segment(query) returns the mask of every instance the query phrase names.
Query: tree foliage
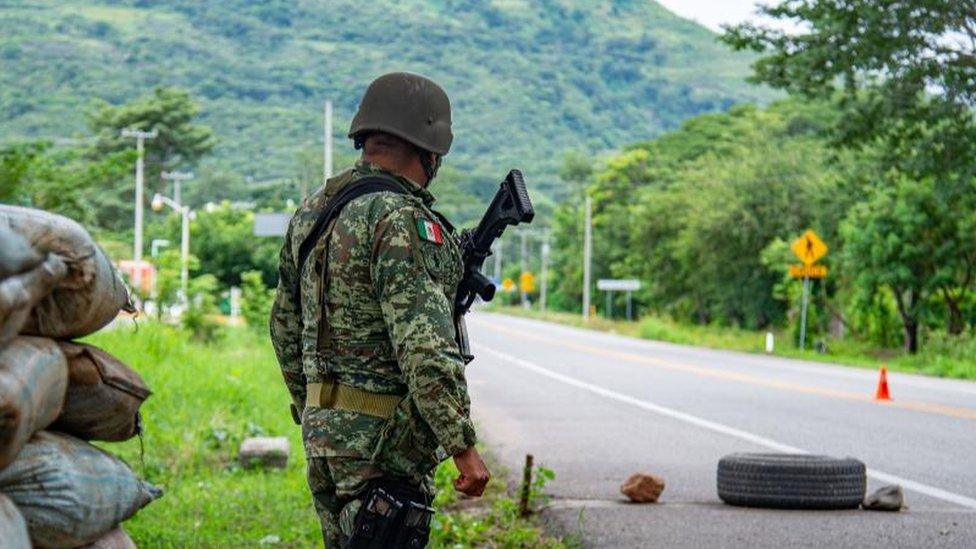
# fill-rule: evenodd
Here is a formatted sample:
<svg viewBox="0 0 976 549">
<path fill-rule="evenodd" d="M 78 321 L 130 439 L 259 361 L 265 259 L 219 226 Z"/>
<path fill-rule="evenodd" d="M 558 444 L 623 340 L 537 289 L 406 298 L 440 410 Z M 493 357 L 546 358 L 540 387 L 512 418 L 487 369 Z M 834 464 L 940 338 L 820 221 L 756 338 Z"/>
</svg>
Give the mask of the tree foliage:
<svg viewBox="0 0 976 549">
<path fill-rule="evenodd" d="M 841 114 L 828 129 L 834 146 L 874 155 L 878 163 L 876 175 L 867 187 L 872 196 L 853 211 L 844 235 L 859 266 L 852 276 L 864 295 L 873 295 L 880 284 L 892 293 L 904 325 L 906 350 L 918 350 L 917 331 L 931 295 L 938 293 L 944 302 L 951 334 L 963 331 L 966 321 L 962 309 L 972 284 L 973 254 L 958 235 L 976 224 L 976 200 L 972 200 L 976 157 L 976 1 L 945 2 L 934 0 L 788 0 L 761 9 L 771 17 L 798 21 L 804 29 L 795 35 L 747 24 L 729 28 L 723 39 L 737 49 L 753 49 L 763 55 L 755 64 L 755 80 L 806 98 L 830 99 Z"/>
<path fill-rule="evenodd" d="M 496 184 L 511 167 L 522 168 L 535 188 L 558 194 L 556 172 L 563 149 L 609 150 L 675 127 L 691 115 L 724 109 L 736 102 L 771 98 L 770 91 L 745 84 L 750 55 L 732 53 L 715 42 L 715 34 L 648 1 L 578 2 L 551 0 L 485 2 L 480 0 L 289 1 L 101 0 L 53 2 L 26 0 L 0 6 L 0 121 L 4 137 L 60 137 L 85 130 L 85 110 L 93 96 L 115 106 L 132 101 L 156 86 L 177 86 L 191 91 L 201 104 L 201 121 L 221 137 L 208 164 L 262 181 L 292 177 L 296 154 L 308 148 L 321 149 L 322 105 L 327 98 L 335 103 L 335 137 L 338 150 L 353 151 L 344 133 L 368 81 L 386 71 L 407 70 L 427 74 L 445 86 L 455 107 L 455 146 L 445 163 L 472 177 L 467 193 L 479 187 L 484 177 Z M 248 196 L 221 197 L 240 201 Z"/>
<path fill-rule="evenodd" d="M 97 138 L 97 149 L 101 152 L 115 152 L 133 148 L 132 138 L 121 136 L 122 129 L 134 129 L 159 132 L 157 136 L 145 142 L 146 179 L 148 188 L 162 192 L 166 190 L 159 176 L 161 172 L 194 166 L 215 146 L 211 128 L 194 123 L 200 114 L 200 106 L 193 101 L 186 90 L 158 87 L 149 94 L 130 102 L 119 105 L 111 105 L 104 102 L 91 112 L 89 119 L 90 128 Z"/>
<path fill-rule="evenodd" d="M 872 143 L 879 144 L 889 164 L 917 176 L 932 175 L 942 177 L 959 172 L 965 177 L 972 177 L 976 163 L 976 128 L 972 109 L 976 102 L 976 2 L 969 0 L 947 2 L 939 0 L 790 0 L 760 9 L 773 18 L 798 20 L 806 29 L 795 35 L 747 24 L 730 28 L 723 39 L 737 49 L 750 48 L 765 55 L 755 63 L 754 80 L 807 97 L 834 97 L 844 113 L 834 128 L 834 138 L 844 146 L 859 148 Z"/>
<path fill-rule="evenodd" d="M 838 193 L 844 182 L 819 133 L 832 117 L 830 109 L 786 101 L 764 111 L 751 107 L 738 107 L 725 114 L 707 115 L 690 120 L 680 130 L 635 147 L 609 160 L 596 172 L 588 189 L 594 204 L 594 278 L 640 278 L 647 283 L 639 295 L 639 304 L 697 322 L 722 322 L 754 327 L 783 321 L 791 303 L 771 291 L 781 280 L 787 264 L 771 267 L 762 263 L 762 251 L 775 239 L 789 239 L 811 225 L 832 241 L 848 200 Z M 556 217 L 558 292 L 556 303 L 578 300 L 581 263 L 577 252 L 582 231 L 579 203 L 562 207 Z"/>
<path fill-rule="evenodd" d="M 47 141 L 35 141 L 0 147 L 0 202 L 10 203 L 54 211 L 73 218 L 86 225 L 98 228 L 118 228 L 124 220 L 131 219 L 131 181 L 129 177 L 133 155 L 130 151 L 99 155 L 87 147 L 55 147 Z"/>
</svg>

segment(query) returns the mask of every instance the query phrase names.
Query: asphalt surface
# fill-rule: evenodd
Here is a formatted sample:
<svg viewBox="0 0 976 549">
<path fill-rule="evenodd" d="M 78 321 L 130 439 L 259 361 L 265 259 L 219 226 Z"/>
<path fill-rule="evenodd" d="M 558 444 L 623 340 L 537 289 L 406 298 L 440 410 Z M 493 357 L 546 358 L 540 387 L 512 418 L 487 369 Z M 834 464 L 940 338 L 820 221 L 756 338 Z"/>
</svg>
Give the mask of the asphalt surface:
<svg viewBox="0 0 976 549">
<path fill-rule="evenodd" d="M 481 436 L 510 470 L 518 474 L 527 452 L 558 475 L 546 490 L 553 496 L 542 516 L 551 527 L 588 547 L 976 547 L 976 383 L 889 373 L 893 400 L 886 404 L 873 401 L 878 372 L 832 365 L 645 341 L 489 313 L 474 313 L 468 323 L 477 359 L 467 369 L 475 417 Z M 716 494 L 717 460 L 732 452 L 802 451 L 860 458 L 869 468 L 869 491 L 891 482 L 904 486 L 908 509 L 898 513 L 862 511 L 786 511 L 739 508 L 722 505 Z M 664 476 L 667 485 L 659 504 L 629 505 L 619 492 L 620 483 L 636 470 Z"/>
</svg>

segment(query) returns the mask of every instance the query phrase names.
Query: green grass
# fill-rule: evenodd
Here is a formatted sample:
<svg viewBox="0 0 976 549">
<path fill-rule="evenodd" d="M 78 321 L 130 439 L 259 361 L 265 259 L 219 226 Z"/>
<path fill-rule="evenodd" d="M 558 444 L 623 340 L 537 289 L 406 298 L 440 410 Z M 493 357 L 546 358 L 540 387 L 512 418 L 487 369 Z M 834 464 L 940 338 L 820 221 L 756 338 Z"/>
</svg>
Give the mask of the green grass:
<svg viewBox="0 0 976 549">
<path fill-rule="evenodd" d="M 947 337 L 941 334 L 929 334 L 918 354 L 910 355 L 899 349 L 879 348 L 851 339 L 827 339 L 828 350 L 823 353 L 810 350 L 800 351 L 792 340 L 792 334 L 774 329 L 775 355 L 871 369 L 887 366 L 890 370 L 942 377 L 976 380 L 976 336 Z M 753 353 L 764 353 L 766 332 L 711 325 L 699 325 L 677 322 L 671 319 L 653 316 L 647 316 L 632 322 L 592 317 L 589 322 L 584 322 L 579 314 L 560 312 L 543 312 L 512 307 L 501 307 L 493 309 L 499 312 L 640 338 L 696 346 Z"/>
<path fill-rule="evenodd" d="M 145 428 L 144 439 L 100 446 L 126 460 L 139 475 L 166 490 L 164 496 L 141 511 L 124 526 L 140 547 L 254 547 L 273 540 L 276 547 L 321 547 L 321 536 L 305 479 L 305 465 L 299 428 L 293 424 L 288 409 L 289 402 L 269 340 L 246 328 L 224 329 L 221 341 L 210 345 L 194 342 L 178 328 L 142 321 L 137 327 L 103 331 L 85 340 L 112 353 L 138 370 L 154 393 L 142 408 Z M 433 546 L 479 545 L 505 547 L 559 547 L 561 542 L 543 535 L 533 522 L 515 518 L 501 475 L 486 498 L 474 507 L 464 507 L 449 488 L 454 472 L 452 463 L 438 471 L 438 505 L 449 510 L 437 517 Z M 293 453 L 286 470 L 241 469 L 235 462 L 236 450 L 242 438 L 254 435 L 287 436 Z"/>
</svg>

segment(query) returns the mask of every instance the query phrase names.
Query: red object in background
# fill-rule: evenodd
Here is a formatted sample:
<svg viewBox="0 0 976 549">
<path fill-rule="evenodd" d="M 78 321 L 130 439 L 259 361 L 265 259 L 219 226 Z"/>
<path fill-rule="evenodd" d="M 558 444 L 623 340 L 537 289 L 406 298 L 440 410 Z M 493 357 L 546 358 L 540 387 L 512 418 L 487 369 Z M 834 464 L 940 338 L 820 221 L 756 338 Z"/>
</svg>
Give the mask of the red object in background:
<svg viewBox="0 0 976 549">
<path fill-rule="evenodd" d="M 137 289 L 144 295 L 150 295 L 155 285 L 157 272 L 154 266 L 148 261 L 120 260 L 117 265 L 118 270 L 125 275 L 126 281 L 131 286 L 137 270 L 140 272 L 140 288 Z"/>
<path fill-rule="evenodd" d="M 887 377 L 887 367 L 881 367 L 880 371 L 880 375 L 875 397 L 876 400 L 891 400 L 891 399 Z"/>
</svg>

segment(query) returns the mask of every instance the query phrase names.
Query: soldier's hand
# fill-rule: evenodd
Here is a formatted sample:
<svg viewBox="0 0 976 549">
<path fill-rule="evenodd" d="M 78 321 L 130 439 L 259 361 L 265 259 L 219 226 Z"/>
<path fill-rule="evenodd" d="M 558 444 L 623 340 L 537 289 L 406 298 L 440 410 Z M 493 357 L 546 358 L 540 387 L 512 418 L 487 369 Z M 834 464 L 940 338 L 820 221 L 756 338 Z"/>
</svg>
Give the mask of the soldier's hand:
<svg viewBox="0 0 976 549">
<path fill-rule="evenodd" d="M 453 456 L 453 460 L 459 471 L 459 476 L 455 479 L 454 486 L 456 490 L 468 496 L 475 497 L 481 497 L 490 478 L 490 474 L 480 455 L 475 447 L 471 446 L 462 452 Z"/>
</svg>

